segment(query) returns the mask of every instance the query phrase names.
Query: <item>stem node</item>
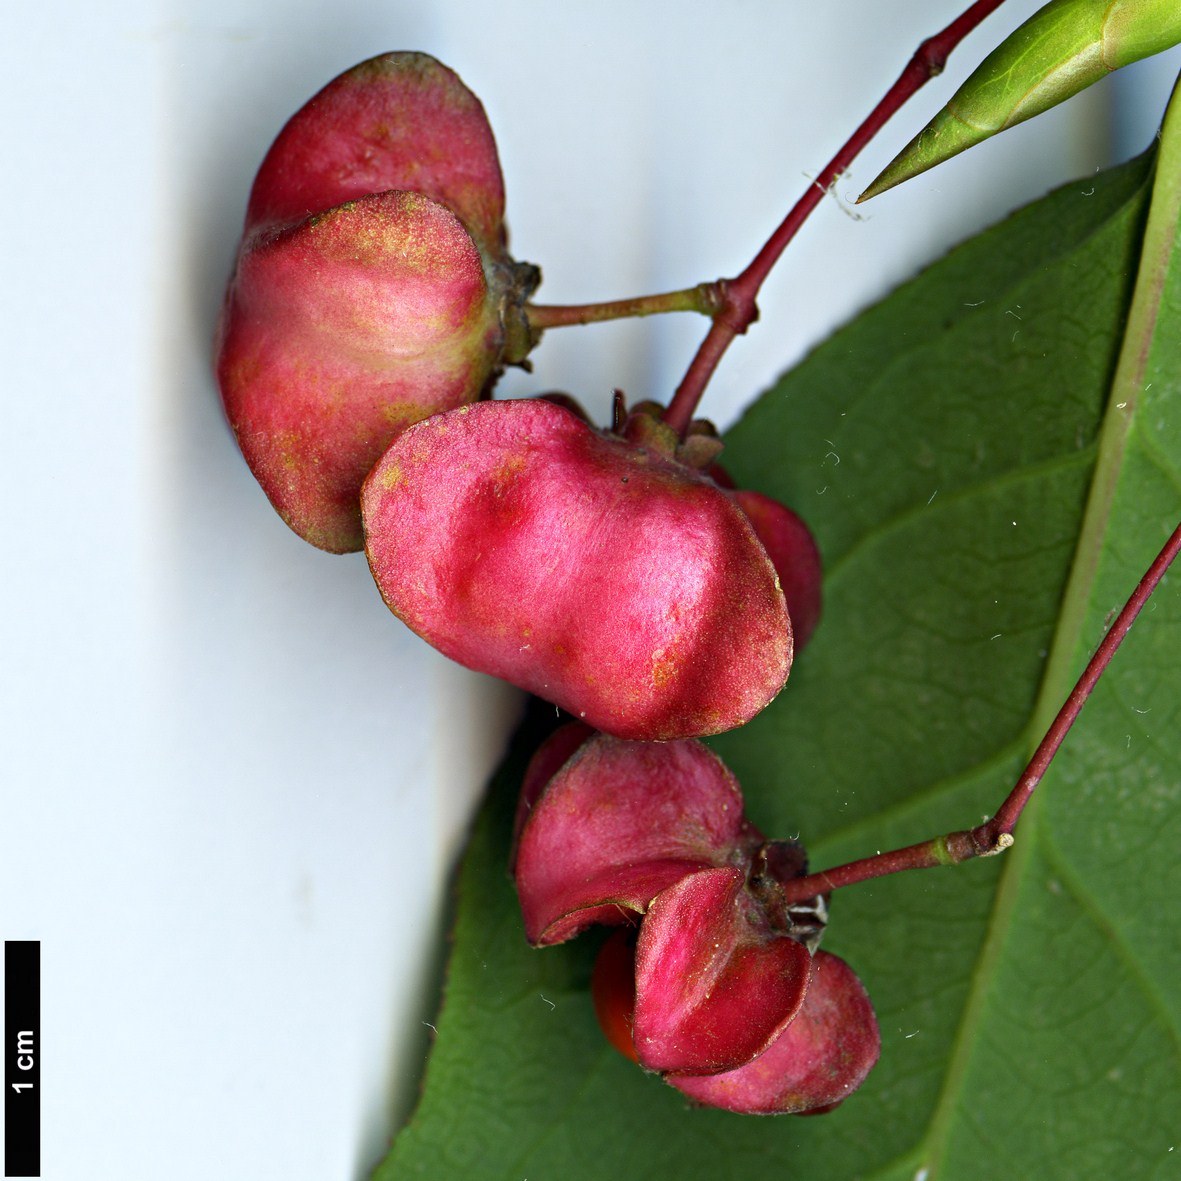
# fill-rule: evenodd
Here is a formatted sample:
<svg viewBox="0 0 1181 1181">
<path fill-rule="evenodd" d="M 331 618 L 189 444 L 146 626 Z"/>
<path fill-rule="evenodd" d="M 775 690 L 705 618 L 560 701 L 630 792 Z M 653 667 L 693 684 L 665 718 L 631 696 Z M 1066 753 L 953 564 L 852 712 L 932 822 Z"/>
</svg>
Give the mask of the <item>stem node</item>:
<svg viewBox="0 0 1181 1181">
<path fill-rule="evenodd" d="M 1144 574 L 1100 644 L 1015 785 L 994 817 L 973 829 L 954 832 L 913 845 L 854 861 L 825 871 L 793 879 L 783 887 L 786 903 L 791 904 L 819 892 L 824 892 L 904 871 L 958 864 L 981 857 L 998 855 L 1014 845 L 1013 830 L 1070 728 L 1146 602 L 1162 580 L 1181 549 L 1181 524 L 1178 525 Z"/>
<path fill-rule="evenodd" d="M 885 96 L 814 180 L 741 275 L 725 283 L 728 305 L 737 307 L 733 319 L 728 310 L 716 317 L 664 414 L 665 422 L 683 436 L 701 397 L 720 360 L 735 336 L 744 333 L 757 316 L 754 300 L 762 284 L 792 238 L 835 181 L 884 124 L 921 87 L 940 72 L 954 47 L 1003 1 L 976 0 L 969 9 L 939 33 L 923 42 Z"/>
</svg>

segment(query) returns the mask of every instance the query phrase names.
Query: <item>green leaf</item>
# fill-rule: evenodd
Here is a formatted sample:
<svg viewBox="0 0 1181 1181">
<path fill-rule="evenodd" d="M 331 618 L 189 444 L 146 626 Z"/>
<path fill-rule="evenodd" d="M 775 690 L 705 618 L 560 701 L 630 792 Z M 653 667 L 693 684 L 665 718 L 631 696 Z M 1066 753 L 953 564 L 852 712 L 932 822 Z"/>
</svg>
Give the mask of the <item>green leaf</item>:
<svg viewBox="0 0 1181 1181">
<path fill-rule="evenodd" d="M 1114 70 L 1170 48 L 1181 41 L 1181 7 L 1176 0 L 1051 0 L 992 52 L 929 123 L 867 188 L 858 201 L 865 201 L 925 171 L 997 133 L 1050 109 L 1095 83 Z"/>
<path fill-rule="evenodd" d="M 1057 192 L 961 248 L 835 336 L 763 397 L 731 434 L 726 462 L 738 480 L 788 501 L 812 523 L 828 562 L 826 618 L 779 699 L 753 723 L 716 741 L 744 785 L 752 819 L 774 836 L 803 836 L 818 867 L 970 825 L 999 804 L 1097 639 L 1181 514 L 1181 258 L 1173 248 L 1181 205 L 1181 118 L 1175 110 L 1158 165 L 1153 156 Z M 526 947 L 506 864 L 514 801 L 524 761 L 553 714 L 542 707 L 518 737 L 481 814 L 461 873 L 454 949 L 421 1104 L 376 1175 L 379 1181 L 414 1178 L 512 1181 L 791 1177 L 820 1181 L 1163 1178 L 1181 1168 L 1181 1031 L 1176 900 L 1181 894 L 1181 601 L 1174 576 L 1141 618 L 1020 825 L 1015 849 L 999 859 L 869 882 L 835 895 L 826 946 L 850 960 L 874 998 L 883 1031 L 883 1057 L 862 1090 L 831 1115 L 763 1119 L 688 1108 L 678 1094 L 616 1055 L 598 1033 L 587 989 L 596 938 L 538 952 Z"/>
</svg>

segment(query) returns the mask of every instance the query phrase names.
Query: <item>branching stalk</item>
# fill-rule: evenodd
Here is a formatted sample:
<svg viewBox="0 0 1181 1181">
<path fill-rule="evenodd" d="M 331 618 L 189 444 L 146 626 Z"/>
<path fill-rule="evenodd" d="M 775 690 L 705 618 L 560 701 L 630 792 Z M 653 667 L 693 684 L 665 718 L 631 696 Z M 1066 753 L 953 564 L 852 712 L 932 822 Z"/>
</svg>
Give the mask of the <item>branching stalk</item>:
<svg viewBox="0 0 1181 1181">
<path fill-rule="evenodd" d="M 725 284 L 725 306 L 720 310 L 664 415 L 664 420 L 683 436 L 707 385 L 730 343 L 757 318 L 756 295 L 773 266 L 825 193 L 895 112 L 931 79 L 941 73 L 950 54 L 965 36 L 1001 5 L 1004 0 L 978 0 L 947 27 L 922 43 L 886 95 L 814 180 L 740 277 Z"/>
<path fill-rule="evenodd" d="M 725 306 L 724 281 L 718 280 L 677 291 L 606 302 L 577 305 L 527 305 L 525 313 L 530 328 L 537 331 L 558 327 L 584 324 L 673 312 L 694 312 L 713 317 Z"/>
<path fill-rule="evenodd" d="M 1002 852 L 1013 844 L 1013 834 L 1021 815 L 1088 698 L 1144 606 L 1181 549 L 1181 528 L 1179 524 L 1138 584 L 1102 640 L 1011 792 L 993 818 L 972 829 L 959 831 L 795 879 L 783 885 L 787 906 L 841 887 L 908 870 L 958 864 L 969 860 Z"/>
</svg>

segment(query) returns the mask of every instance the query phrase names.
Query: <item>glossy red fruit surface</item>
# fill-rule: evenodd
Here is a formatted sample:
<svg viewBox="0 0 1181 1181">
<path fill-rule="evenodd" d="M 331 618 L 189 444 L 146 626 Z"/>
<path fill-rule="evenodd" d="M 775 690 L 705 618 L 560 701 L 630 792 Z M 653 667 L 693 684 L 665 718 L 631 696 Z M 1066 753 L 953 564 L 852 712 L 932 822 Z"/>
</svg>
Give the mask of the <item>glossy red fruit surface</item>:
<svg viewBox="0 0 1181 1181">
<path fill-rule="evenodd" d="M 784 685 L 792 657 L 791 627 L 776 572 L 743 511 L 705 475 L 658 452 L 593 428 L 565 408 L 546 400 L 481 403 L 434 417 L 405 431 L 386 452 L 365 483 L 362 498 L 367 553 L 376 582 L 392 612 L 432 645 L 469 668 L 496 675 L 562 707 L 590 726 L 616 736 L 649 741 L 712 734 L 743 724 L 767 705 Z"/>
<path fill-rule="evenodd" d="M 241 250 L 224 305 L 217 341 L 217 373 L 225 409 L 248 464 L 282 518 L 304 539 L 334 553 L 362 548 L 359 502 L 360 483 L 392 439 L 414 421 L 479 398 L 523 343 L 518 308 L 538 277 L 532 267 L 517 267 L 504 251 L 503 187 L 492 134 L 480 104 L 451 71 L 422 54 L 390 54 L 361 64 L 334 81 L 292 118 L 265 157 L 251 196 Z"/>
<path fill-rule="evenodd" d="M 636 932 L 630 929 L 622 929 L 612 933 L 602 946 L 596 958 L 591 980 L 591 995 L 597 1019 L 604 1034 L 612 1046 L 623 1056 L 633 1062 L 638 1062 L 633 1036 L 633 1028 L 635 1001 L 635 983 L 634 968 Z"/>
</svg>

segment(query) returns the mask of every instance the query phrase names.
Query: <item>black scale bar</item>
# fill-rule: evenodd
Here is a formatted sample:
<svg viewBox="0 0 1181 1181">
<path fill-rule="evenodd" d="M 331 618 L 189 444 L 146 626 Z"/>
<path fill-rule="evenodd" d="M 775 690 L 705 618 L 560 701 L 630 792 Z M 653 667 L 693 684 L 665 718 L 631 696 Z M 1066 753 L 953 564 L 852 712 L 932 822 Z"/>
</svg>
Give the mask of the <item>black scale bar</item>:
<svg viewBox="0 0 1181 1181">
<path fill-rule="evenodd" d="M 40 941 L 4 941 L 4 1071 L 5 1094 L 4 1177 L 40 1177 L 40 1037 Z"/>
</svg>

